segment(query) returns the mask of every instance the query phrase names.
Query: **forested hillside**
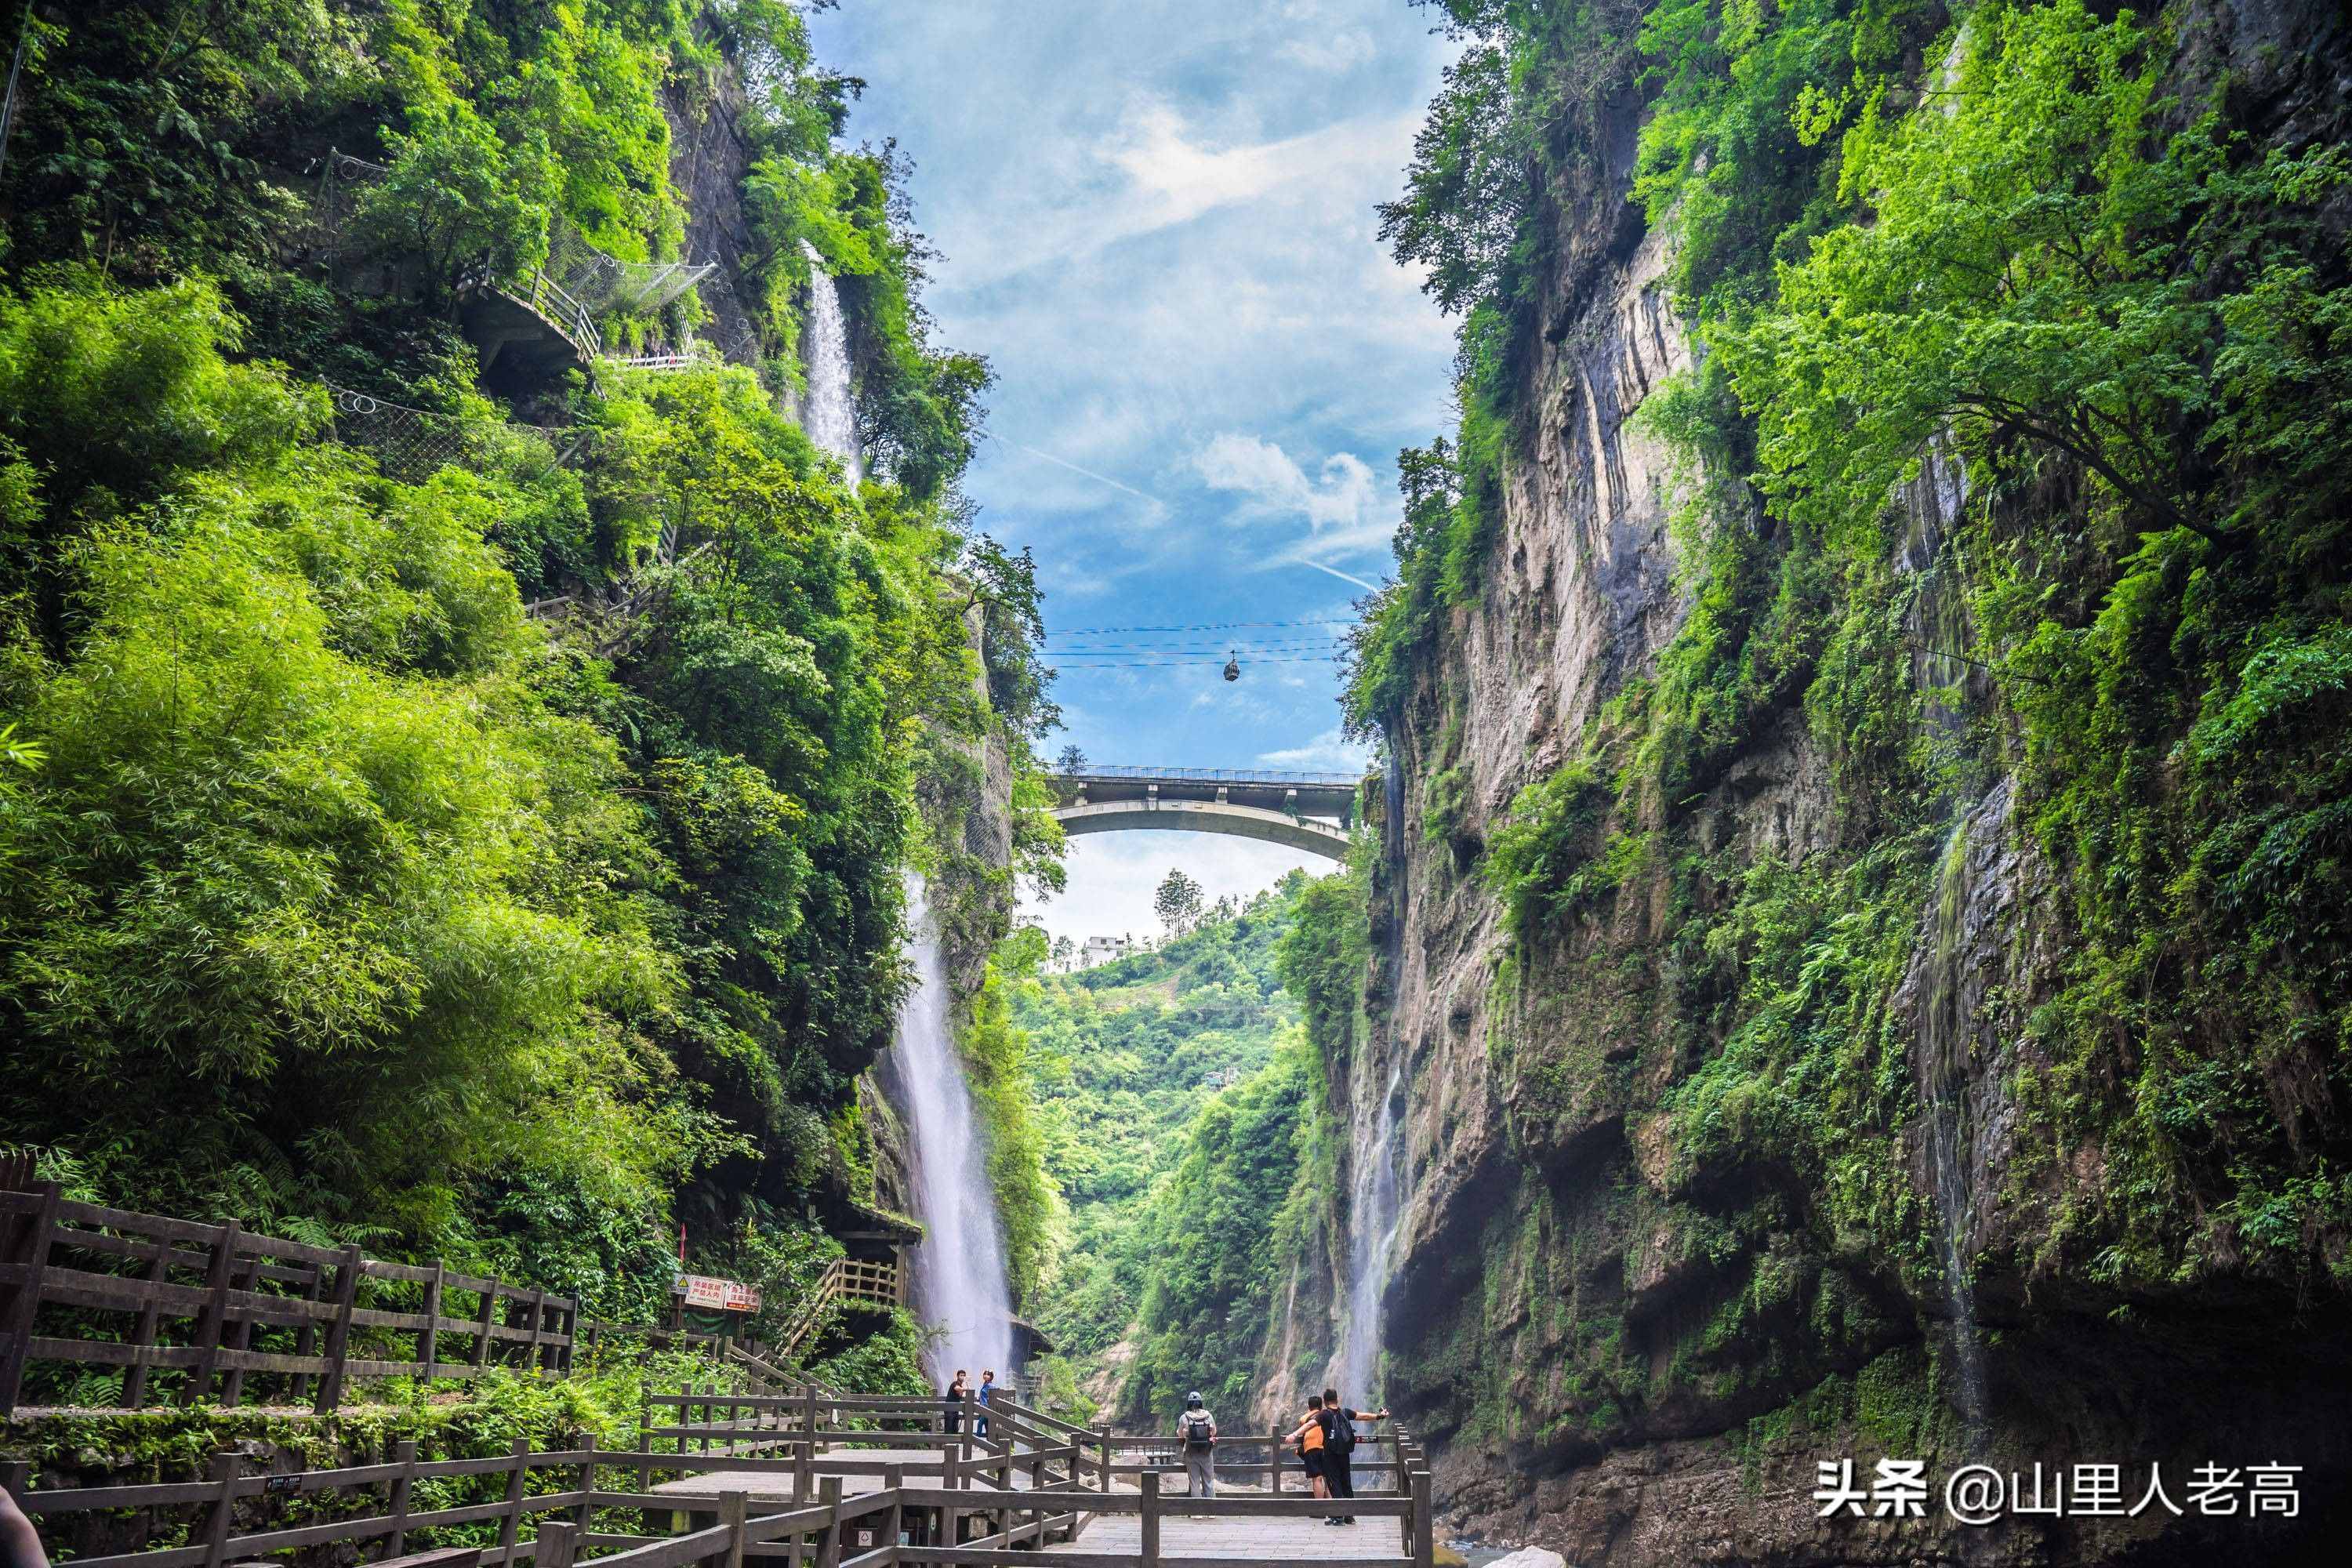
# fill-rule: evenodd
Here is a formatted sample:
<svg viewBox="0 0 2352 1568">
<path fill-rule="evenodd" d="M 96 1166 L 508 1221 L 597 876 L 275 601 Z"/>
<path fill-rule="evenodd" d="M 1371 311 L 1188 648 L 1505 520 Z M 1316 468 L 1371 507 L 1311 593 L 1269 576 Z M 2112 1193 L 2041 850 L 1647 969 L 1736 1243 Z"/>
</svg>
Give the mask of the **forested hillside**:
<svg viewBox="0 0 2352 1568">
<path fill-rule="evenodd" d="M 0 200 L 0 1034 L 10 1041 L 0 1142 L 30 1145 L 69 1187 L 110 1202 L 434 1257 L 580 1295 L 594 1316 L 644 1317 L 667 1292 L 682 1221 L 693 1262 L 774 1287 L 823 1262 L 824 1215 L 873 1194 L 873 1152 L 853 1086 L 888 1039 L 902 978 L 902 866 L 972 872 L 1000 922 L 1011 866 L 963 867 L 990 742 L 1019 775 L 1053 710 L 1030 651 L 1039 622 L 1030 566 L 982 535 L 955 484 L 978 434 L 986 364 L 934 342 L 919 300 L 927 260 L 888 149 L 835 144 L 855 84 L 814 63 L 798 13 L 775 0 L 596 0 L 554 8 L 452 0 L 166 0 L 36 8 Z M 809 292 L 816 266 L 837 279 L 850 330 L 860 463 L 846 469 L 803 434 Z M 1015 822 L 1011 857 L 1049 875 L 1054 826 L 1032 808 Z M 547 292 L 557 273 L 625 280 L 578 300 Z M 680 293 L 668 262 L 720 264 Z"/>
<path fill-rule="evenodd" d="M 1316 1056 L 1307 1047 L 1288 984 L 1298 909 L 1317 884 L 1296 871 L 1275 888 L 1153 950 L 1076 973 L 1035 973 L 1012 992 L 1012 1019 L 1030 1039 L 1045 1167 L 1068 1210 L 1051 1288 L 1040 1293 L 1034 1314 L 1085 1387 L 1116 1416 L 1152 1429 L 1171 1421 L 1186 1392 L 1200 1389 L 1223 1416 L 1240 1427 L 1267 1384 L 1260 1355 L 1299 1236 L 1327 1207 L 1328 1159 L 1318 1160 L 1313 1132 L 1323 1097 Z"/>
</svg>

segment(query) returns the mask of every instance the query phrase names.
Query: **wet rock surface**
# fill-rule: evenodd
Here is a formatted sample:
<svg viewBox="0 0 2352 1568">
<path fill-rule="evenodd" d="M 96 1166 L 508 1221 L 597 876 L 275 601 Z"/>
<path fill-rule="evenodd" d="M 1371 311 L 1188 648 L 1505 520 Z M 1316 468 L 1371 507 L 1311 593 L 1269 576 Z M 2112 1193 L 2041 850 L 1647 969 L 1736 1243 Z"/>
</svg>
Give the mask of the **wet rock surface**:
<svg viewBox="0 0 2352 1568">
<path fill-rule="evenodd" d="M 1448 1522 L 1485 1542 L 1538 1543 L 1587 1568 L 1685 1564 L 2035 1564 L 2329 1561 L 2352 1464 L 2352 1414 L 2313 1393 L 2352 1370 L 2352 1341 L 2334 1315 L 2268 1283 L 2212 1284 L 2127 1300 L 2089 1283 L 2080 1260 L 2033 1266 L 2064 1194 L 2107 1179 L 2099 1148 L 2021 1149 L 2016 1084 L 2041 1062 L 2029 1022 L 2067 944 L 2066 896 L 2019 821 L 2012 781 L 1985 777 L 1950 805 L 1955 836 L 1921 905 L 1912 962 L 1887 979 L 1883 1013 L 1906 1047 L 1917 1105 L 1896 1152 L 1926 1239 L 1947 1210 L 1958 1272 L 1929 1245 L 1903 1257 L 1837 1226 L 1811 1172 L 1722 1166 L 1682 1145 L 1661 1101 L 1693 1070 L 1670 945 L 1676 917 L 1662 889 L 1631 889 L 1598 922 L 1559 923 L 1514 954 L 1471 861 L 1516 794 L 1566 762 L 1626 682 L 1649 675 L 1690 608 L 1675 575 L 1670 462 L 1633 416 L 1695 353 L 1664 283 L 1670 257 L 1625 200 L 1638 109 L 1628 102 L 1590 188 L 1560 194 L 1559 256 L 1527 400 L 1538 412 L 1475 605 L 1456 609 L 1391 741 L 1402 816 L 1372 920 L 1383 949 L 1370 986 L 1379 1058 L 1406 1064 L 1406 1205 L 1383 1311 L 1387 1398 L 1432 1445 Z M 1921 1458 L 1936 1486 L 1973 1457 L 2012 1469 L 2116 1462 L 2137 1499 L 2152 1465 L 2178 1483 L 2200 1465 L 2254 1466 L 2288 1455 L 2308 1468 L 2298 1520 L 2059 1517 L 1962 1528 L 1931 1498 L 1921 1520 L 1822 1520 L 1813 1495 L 1822 1462 Z M 1764 725 L 1687 809 L 1701 849 L 1798 865 L 1853 829 L 1801 713 Z M 1934 452 L 1906 492 L 1905 568 L 1922 576 L 1906 619 L 1919 690 L 1980 698 L 1983 678 L 1943 651 L 1965 646 L 1965 607 L 1932 576 L 1941 538 L 1968 496 L 1958 469 Z M 1444 838 L 1420 828 L 1441 774 L 1461 806 Z M 1961 1343 L 1979 1347 L 1982 1390 L 1964 1398 Z"/>
</svg>

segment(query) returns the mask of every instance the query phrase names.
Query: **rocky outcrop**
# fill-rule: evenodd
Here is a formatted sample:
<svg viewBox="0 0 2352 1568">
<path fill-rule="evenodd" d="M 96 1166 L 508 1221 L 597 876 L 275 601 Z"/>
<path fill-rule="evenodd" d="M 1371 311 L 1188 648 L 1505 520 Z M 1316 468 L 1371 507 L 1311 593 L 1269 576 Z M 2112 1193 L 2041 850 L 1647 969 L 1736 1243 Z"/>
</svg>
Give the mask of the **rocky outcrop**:
<svg viewBox="0 0 2352 1568">
<path fill-rule="evenodd" d="M 1634 878 L 1590 920 L 1562 921 L 1515 948 L 1473 863 L 1510 801 L 1609 728 L 1611 701 L 1650 675 L 1690 609 L 1669 526 L 1677 472 L 1635 416 L 1695 352 L 1664 283 L 1669 255 L 1627 200 L 1640 105 L 1620 102 L 1582 186 L 1558 192 L 1558 257 L 1522 400 L 1529 416 L 1477 604 L 1455 610 L 1389 740 L 1403 808 L 1373 916 L 1381 951 L 1367 986 L 1371 1028 L 1333 1092 L 1358 1117 L 1394 1063 L 1407 1073 L 1407 1205 L 1382 1312 L 1387 1397 L 1433 1446 L 1441 1498 L 1463 1530 L 1559 1549 L 1576 1565 L 2154 1563 L 2324 1560 L 2324 1524 L 2352 1467 L 2352 1420 L 2310 1380 L 2342 1388 L 2352 1350 L 2342 1321 L 2259 1282 L 2127 1297 L 2033 1260 L 2064 1194 L 2106 1180 L 2098 1148 L 2021 1148 L 2018 1085 L 2042 1067 L 2028 1022 L 2066 952 L 2067 897 L 2016 819 L 2015 788 L 1994 769 L 1948 803 L 1949 833 L 1902 932 L 1910 957 L 1884 977 L 1877 1016 L 1906 1047 L 1916 1113 L 1890 1134 L 1918 1247 L 1899 1251 L 1843 1225 L 1822 1189 L 1837 1173 L 1725 1163 L 1687 1142 L 1664 1102 L 1723 1043 L 1675 954 L 1678 910 L 1665 877 Z M 2135 1500 L 2158 1465 L 2176 1500 L 2194 1468 L 2281 1458 L 2306 1466 L 2301 1519 L 2030 1518 L 1969 1529 L 1943 1513 L 1941 1480 L 1971 1458 L 2011 1470 L 2114 1462 Z M 1766 716 L 1677 813 L 1695 851 L 1792 868 L 1866 840 L 1795 701 Z M 1918 577 L 1906 627 L 1927 724 L 1958 727 L 1988 692 L 1963 659 L 1965 607 L 1935 575 L 1942 541 L 1966 498 L 1959 471 L 1933 451 L 1901 500 L 1911 525 L 1899 568 Z M 1821 1465 L 1852 1461 L 1866 1483 L 1878 1459 L 1923 1458 L 1939 1489 L 1920 1520 L 1823 1520 L 1812 1496 Z"/>
</svg>

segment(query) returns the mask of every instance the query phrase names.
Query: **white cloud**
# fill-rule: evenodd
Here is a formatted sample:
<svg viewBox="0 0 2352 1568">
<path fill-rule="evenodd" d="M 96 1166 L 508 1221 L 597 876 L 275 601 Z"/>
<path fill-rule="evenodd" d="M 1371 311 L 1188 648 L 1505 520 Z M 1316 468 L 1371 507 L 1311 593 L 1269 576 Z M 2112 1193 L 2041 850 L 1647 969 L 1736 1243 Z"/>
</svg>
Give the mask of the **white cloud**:
<svg viewBox="0 0 2352 1568">
<path fill-rule="evenodd" d="M 1370 765 L 1370 748 L 1347 739 L 1336 725 L 1303 746 L 1260 752 L 1258 761 L 1268 767 L 1299 771 L 1359 771 Z"/>
<path fill-rule="evenodd" d="M 1213 489 L 1243 494 L 1268 511 L 1294 513 L 1308 522 L 1310 538 L 1274 560 L 1319 565 L 1314 557 L 1348 554 L 1386 545 L 1393 536 L 1397 520 L 1394 504 L 1382 492 L 1370 468 L 1352 453 L 1339 451 L 1324 458 L 1313 477 L 1278 445 L 1254 437 L 1227 433 L 1216 437 L 1192 458 L 1192 469 Z"/>
<path fill-rule="evenodd" d="M 1370 37 L 1360 29 L 1323 35 L 1311 35 L 1286 42 L 1277 52 L 1279 57 L 1315 71 L 1334 74 L 1349 71 L 1370 62 L 1377 50 Z"/>
</svg>

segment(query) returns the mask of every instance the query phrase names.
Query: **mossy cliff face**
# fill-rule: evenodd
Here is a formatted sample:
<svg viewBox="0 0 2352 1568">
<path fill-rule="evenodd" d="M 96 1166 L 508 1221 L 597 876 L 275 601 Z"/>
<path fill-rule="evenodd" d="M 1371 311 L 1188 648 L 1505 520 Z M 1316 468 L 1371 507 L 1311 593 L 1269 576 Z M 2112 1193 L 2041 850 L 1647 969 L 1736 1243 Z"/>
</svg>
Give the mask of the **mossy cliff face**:
<svg viewBox="0 0 2352 1568">
<path fill-rule="evenodd" d="M 1629 201 L 1646 105 L 1630 87 L 1606 104 L 1589 161 L 1552 178 L 1548 279 L 1524 327 L 1514 426 L 1475 598 L 1441 611 L 1385 723 L 1405 819 L 1375 889 L 1367 999 L 1373 1053 L 1406 1065 L 1407 1204 L 1382 1315 L 1383 1395 L 1433 1442 L 1441 1497 L 1462 1527 L 1556 1547 L 1579 1564 L 2022 1563 L 2295 1561 L 2317 1551 L 2352 1472 L 2352 1343 L 2324 1205 L 2311 1210 L 2299 1264 L 2173 1190 L 2142 1203 L 2150 1094 L 2146 999 L 2116 995 L 2108 1028 L 2085 1024 L 2084 952 L 2102 941 L 2094 903 L 2110 869 L 2052 830 L 2054 774 L 2021 709 L 2044 677 L 1988 668 L 1995 610 L 1961 558 L 1990 539 L 2057 538 L 2089 526 L 2080 476 L 2049 464 L 1981 491 L 1987 469 L 1929 443 L 1864 563 L 1815 559 L 1760 507 L 1696 528 L 1676 513 L 1703 485 L 1644 405 L 1691 378 L 1702 335 L 1676 310 L 1675 245 Z M 2172 1498 L 2198 1465 L 2303 1464 L 2301 1519 L 2065 1518 L 1964 1531 L 1941 1514 L 1940 1479 L 1973 1458 L 2011 1468 L 2117 1462 L 2135 1499 L 2158 1463 Z M 2222 81 L 2225 110 L 2256 142 L 2299 147 L 2327 121 L 2326 23 L 2194 9 L 2177 18 L 2185 99 Z M 1881 1457 L 1925 1458 L 1938 1489 L 1922 1521 L 1823 1521 L 1811 1498 L 1818 1463 L 1850 1458 L 1864 1481 Z M 2342 1106 L 2332 1077 L 2266 1070 L 2271 1105 L 2326 1181 Z M 1497 846 L 1537 821 L 1561 872 L 1517 913 L 1492 875 Z M 1724 711 L 1682 731 L 1664 716 L 1707 660 L 1738 673 Z M 2053 594 L 2095 606 L 2114 579 L 2058 554 L 2041 563 Z M 2211 1040 L 2228 1025 L 2180 1005 L 2173 1028 Z M 2247 1060 L 2298 1059 L 2256 1037 Z"/>
</svg>

